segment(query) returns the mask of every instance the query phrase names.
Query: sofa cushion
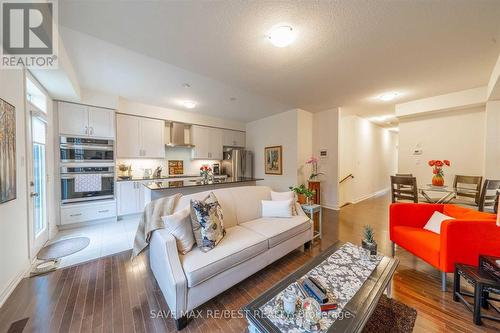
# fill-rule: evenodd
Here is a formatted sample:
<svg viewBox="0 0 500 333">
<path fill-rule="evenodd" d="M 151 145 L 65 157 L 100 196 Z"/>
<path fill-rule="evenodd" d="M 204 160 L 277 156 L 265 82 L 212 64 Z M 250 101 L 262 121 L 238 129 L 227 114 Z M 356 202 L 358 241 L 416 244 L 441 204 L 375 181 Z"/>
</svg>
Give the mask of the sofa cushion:
<svg viewBox="0 0 500 333">
<path fill-rule="evenodd" d="M 293 216 L 292 206 L 293 204 L 292 200 L 282 200 L 278 201 L 268 200 L 262 200 L 262 217 L 274 217 L 289 218 Z"/>
<path fill-rule="evenodd" d="M 455 218 L 443 214 L 436 210 L 423 228 L 424 229 L 433 232 L 437 234 L 440 234 L 441 223 L 447 220 L 451 220 Z"/>
<path fill-rule="evenodd" d="M 216 189 L 212 191 L 206 191 L 183 196 L 179 200 L 178 204 L 176 206 L 175 210 L 176 212 L 190 206 L 190 200 L 202 200 L 206 197 L 212 192 L 214 193 L 218 201 L 221 206 L 224 216 L 224 227 L 229 228 L 237 225 L 236 213 L 235 209 L 236 209 L 233 199 L 232 188 L 226 188 L 224 189 Z"/>
<path fill-rule="evenodd" d="M 279 192 L 271 191 L 271 198 L 273 201 L 290 200 L 292 201 L 292 215 L 298 215 L 295 203 L 296 203 L 295 192 L 291 191 L 283 192 Z"/>
<path fill-rule="evenodd" d="M 164 216 L 161 217 L 164 223 L 166 229 L 169 233 L 173 235 L 176 240 L 177 248 L 180 253 L 185 254 L 191 250 L 195 244 L 195 240 L 191 223 L 190 214 L 190 210 L 188 206 L 182 210 L 170 215 Z"/>
<path fill-rule="evenodd" d="M 288 218 L 261 218 L 241 224 L 241 226 L 265 236 L 268 240 L 269 249 L 311 228 L 311 223 L 308 216 L 299 215 Z"/>
<path fill-rule="evenodd" d="M 476 210 L 455 205 L 448 204 L 443 206 L 443 213 L 452 217 L 456 219 L 496 219 L 496 214 L 488 213 L 484 212 L 480 212 Z"/>
<path fill-rule="evenodd" d="M 211 250 L 221 241 L 225 234 L 225 230 L 223 220 L 223 214 L 222 209 L 214 193 L 211 192 L 204 200 L 191 200 L 191 216 L 192 228 L 196 241 L 197 245 L 203 252 L 207 252 Z"/>
<path fill-rule="evenodd" d="M 263 186 L 245 186 L 243 187 L 236 187 L 231 189 L 233 196 L 236 208 L 236 216 L 239 224 L 253 220 L 261 217 L 262 212 L 261 201 L 264 200 L 271 200 L 270 188 Z"/>
<path fill-rule="evenodd" d="M 266 238 L 260 234 L 239 226 L 226 229 L 226 235 L 215 248 L 208 252 L 202 252 L 199 248 L 195 248 L 185 255 L 181 255 L 180 258 L 188 282 L 188 286 L 193 287 L 226 270 L 244 262 L 254 257 L 263 252 L 267 251 L 268 245 Z"/>
<path fill-rule="evenodd" d="M 440 258 L 440 235 L 430 231 L 419 228 L 404 226 L 395 226 L 393 229 L 393 236 L 392 240 L 397 244 L 437 268 L 439 268 Z"/>
</svg>

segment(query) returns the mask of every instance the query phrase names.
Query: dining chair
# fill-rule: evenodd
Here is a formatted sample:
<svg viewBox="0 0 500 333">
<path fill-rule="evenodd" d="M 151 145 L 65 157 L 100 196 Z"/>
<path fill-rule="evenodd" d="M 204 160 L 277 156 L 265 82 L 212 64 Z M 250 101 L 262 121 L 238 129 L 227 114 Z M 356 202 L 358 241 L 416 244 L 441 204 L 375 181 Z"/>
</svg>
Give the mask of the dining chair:
<svg viewBox="0 0 500 333">
<path fill-rule="evenodd" d="M 457 203 L 459 203 L 479 206 L 482 180 L 482 176 L 476 176 L 456 175 L 453 184 L 453 188 L 455 189 L 457 198 L 459 197 L 466 198 L 470 198 L 474 200 L 472 201 L 469 200 L 465 201 L 463 200 Z"/>
<path fill-rule="evenodd" d="M 484 211 L 487 209 L 496 213 L 500 188 L 500 180 L 496 180 L 486 179 L 483 185 L 480 196 L 478 208 L 479 211 Z"/>
<path fill-rule="evenodd" d="M 402 176 L 391 176 L 391 188 L 392 202 L 394 203 L 400 200 L 406 200 L 411 201 L 418 204 L 418 193 L 417 186 L 416 177 Z"/>
</svg>

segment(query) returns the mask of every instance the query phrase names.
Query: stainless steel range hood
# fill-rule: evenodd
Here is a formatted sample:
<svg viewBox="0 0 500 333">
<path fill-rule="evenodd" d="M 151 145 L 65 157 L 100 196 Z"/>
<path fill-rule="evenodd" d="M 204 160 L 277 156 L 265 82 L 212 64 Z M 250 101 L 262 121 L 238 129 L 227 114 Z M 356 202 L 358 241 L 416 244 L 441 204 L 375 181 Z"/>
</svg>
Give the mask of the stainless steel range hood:
<svg viewBox="0 0 500 333">
<path fill-rule="evenodd" d="M 195 147 L 189 141 L 186 134 L 186 131 L 189 131 L 189 126 L 183 123 L 173 122 L 166 122 L 167 135 L 169 133 L 167 136 L 167 140 L 166 147 L 184 147 L 188 148 Z"/>
</svg>

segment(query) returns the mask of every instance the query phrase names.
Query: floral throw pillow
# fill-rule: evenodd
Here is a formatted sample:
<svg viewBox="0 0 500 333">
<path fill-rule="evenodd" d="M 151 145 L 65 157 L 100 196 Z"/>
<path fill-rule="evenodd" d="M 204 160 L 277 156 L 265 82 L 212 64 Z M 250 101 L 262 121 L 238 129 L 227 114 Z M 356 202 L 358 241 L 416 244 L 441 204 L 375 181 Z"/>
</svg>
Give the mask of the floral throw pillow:
<svg viewBox="0 0 500 333">
<path fill-rule="evenodd" d="M 204 200 L 191 200 L 191 220 L 193 231 L 197 245 L 203 252 L 207 252 L 214 248 L 218 244 L 225 234 L 223 223 L 223 214 L 222 209 L 214 193 L 210 193 Z"/>
</svg>

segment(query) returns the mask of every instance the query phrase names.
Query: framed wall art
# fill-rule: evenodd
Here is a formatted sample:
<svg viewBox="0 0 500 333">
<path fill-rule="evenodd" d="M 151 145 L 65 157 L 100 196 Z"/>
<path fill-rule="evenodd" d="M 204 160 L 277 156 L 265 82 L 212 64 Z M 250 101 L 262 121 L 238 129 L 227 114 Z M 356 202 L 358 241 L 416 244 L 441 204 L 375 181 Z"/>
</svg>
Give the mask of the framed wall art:
<svg viewBox="0 0 500 333">
<path fill-rule="evenodd" d="M 9 103 L 0 98 L 0 204 L 12 200 L 16 199 L 17 190 L 16 189 L 16 120 L 15 107 Z"/>
<path fill-rule="evenodd" d="M 269 147 L 265 147 L 264 157 L 265 165 L 265 174 L 278 175 L 282 175 L 282 146 L 273 146 Z"/>
</svg>

